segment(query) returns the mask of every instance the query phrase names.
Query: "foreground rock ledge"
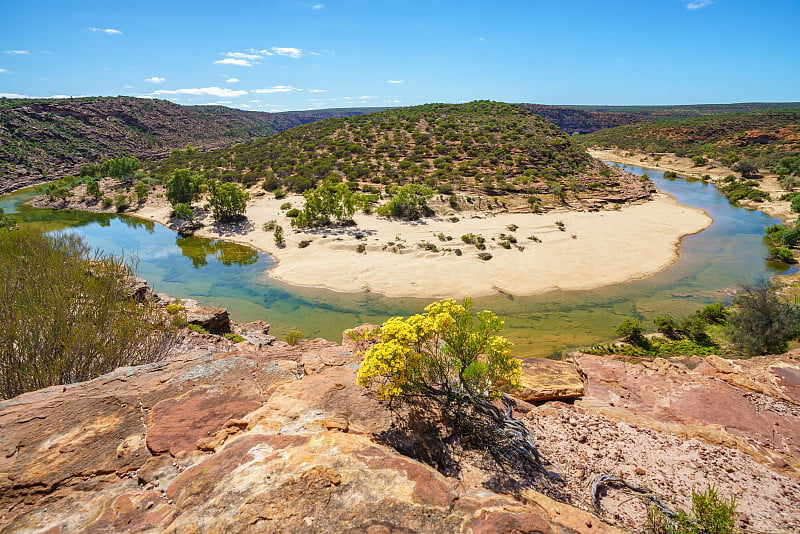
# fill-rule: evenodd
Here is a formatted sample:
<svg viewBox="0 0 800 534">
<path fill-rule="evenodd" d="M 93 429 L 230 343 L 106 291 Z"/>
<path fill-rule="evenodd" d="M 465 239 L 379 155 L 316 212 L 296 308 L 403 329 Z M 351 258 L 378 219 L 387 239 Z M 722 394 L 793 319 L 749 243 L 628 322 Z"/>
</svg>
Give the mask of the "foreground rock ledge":
<svg viewBox="0 0 800 534">
<path fill-rule="evenodd" d="M 716 484 L 723 493 L 737 496 L 745 523 L 764 532 L 800 531 L 800 408 L 800 365 L 793 355 L 738 362 L 716 359 L 685 364 L 663 360 L 635 365 L 608 357 L 578 356 L 575 363 L 526 365 L 527 399 L 539 405 L 520 402 L 520 413 L 537 437 L 537 445 L 564 477 L 571 504 L 563 504 L 526 488 L 506 495 L 490 482 L 497 477 L 473 465 L 466 467 L 457 481 L 372 439 L 391 424 L 391 414 L 376 399 L 353 383 L 358 360 L 351 352 L 331 342 L 316 340 L 292 346 L 281 343 L 228 353 L 195 352 L 150 365 L 120 369 L 91 381 L 32 392 L 0 403 L 0 532 L 307 532 L 622 533 L 641 525 L 641 505 L 609 489 L 599 515 L 592 511 L 586 488 L 598 474 L 611 473 L 661 493 L 676 506 L 687 507 L 692 485 Z M 561 397 L 585 396 L 571 404 L 540 399 Z M 584 392 L 576 384 L 569 367 L 584 377 Z"/>
</svg>

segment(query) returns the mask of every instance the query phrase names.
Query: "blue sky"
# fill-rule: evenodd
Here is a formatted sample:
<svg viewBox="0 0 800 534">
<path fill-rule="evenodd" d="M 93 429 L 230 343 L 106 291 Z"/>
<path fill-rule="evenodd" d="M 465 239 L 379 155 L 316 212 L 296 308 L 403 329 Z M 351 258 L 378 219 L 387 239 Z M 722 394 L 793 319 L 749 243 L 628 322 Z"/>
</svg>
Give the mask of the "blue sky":
<svg viewBox="0 0 800 534">
<path fill-rule="evenodd" d="M 271 111 L 360 106 L 389 106 L 482 99 L 549 104 L 679 104 L 766 101 L 800 101 L 800 0 L 644 0 L 612 1 L 529 0 L 489 1 L 342 0 L 194 1 L 0 1 L 0 95 L 53 96 L 131 95 L 164 98 L 182 104 L 222 104 L 243 109 Z"/>
</svg>

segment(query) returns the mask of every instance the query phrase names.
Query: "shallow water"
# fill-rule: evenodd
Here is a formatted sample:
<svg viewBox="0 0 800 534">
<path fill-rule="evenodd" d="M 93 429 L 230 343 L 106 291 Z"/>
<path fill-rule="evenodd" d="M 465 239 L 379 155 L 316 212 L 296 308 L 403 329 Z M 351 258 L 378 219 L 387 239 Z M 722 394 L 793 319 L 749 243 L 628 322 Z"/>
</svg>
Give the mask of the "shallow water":
<svg viewBox="0 0 800 534">
<path fill-rule="evenodd" d="M 534 297 L 496 296 L 476 299 L 476 307 L 491 309 L 506 319 L 506 334 L 516 345 L 515 353 L 520 356 L 548 356 L 612 338 L 617 324 L 625 317 L 638 316 L 646 320 L 662 313 L 683 316 L 708 303 L 728 299 L 731 289 L 742 282 L 797 269 L 765 263 L 764 228 L 779 221 L 758 211 L 731 206 L 713 186 L 697 181 L 663 179 L 663 172 L 627 166 L 632 173 L 649 175 L 659 189 L 676 197 L 681 203 L 705 209 L 714 220 L 713 226 L 699 234 L 686 237 L 681 246 L 681 258 L 676 264 L 649 278 L 588 291 L 556 292 Z M 18 210 L 18 217 L 26 223 L 39 225 L 48 230 L 68 229 L 83 236 L 90 245 L 136 261 L 137 270 L 157 292 L 229 308 L 234 320 L 245 321 L 260 319 L 271 323 L 275 336 L 297 328 L 310 337 L 322 337 L 339 342 L 343 330 L 366 322 L 379 323 L 390 316 L 417 313 L 430 301 L 423 299 L 392 299 L 369 293 L 338 293 L 321 289 L 295 287 L 263 275 L 275 263 L 268 255 L 237 244 L 199 238 L 183 238 L 160 225 L 123 216 L 29 208 L 17 205 L 33 195 L 29 190 L 0 197 L 0 206 L 8 212 Z"/>
</svg>

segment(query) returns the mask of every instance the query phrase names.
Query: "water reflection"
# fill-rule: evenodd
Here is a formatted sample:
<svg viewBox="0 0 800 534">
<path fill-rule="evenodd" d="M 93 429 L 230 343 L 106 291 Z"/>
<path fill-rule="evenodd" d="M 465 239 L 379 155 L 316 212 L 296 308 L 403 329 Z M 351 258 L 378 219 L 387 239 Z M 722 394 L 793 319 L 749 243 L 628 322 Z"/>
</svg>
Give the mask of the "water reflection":
<svg viewBox="0 0 800 534">
<path fill-rule="evenodd" d="M 178 237 L 175 242 L 183 255 L 190 259 L 195 269 L 208 265 L 208 256 L 213 257 L 225 266 L 237 265 L 241 266 L 254 265 L 258 260 L 258 253 L 255 249 L 237 244 L 218 240 L 212 240 L 190 236 L 185 237 Z"/>
</svg>

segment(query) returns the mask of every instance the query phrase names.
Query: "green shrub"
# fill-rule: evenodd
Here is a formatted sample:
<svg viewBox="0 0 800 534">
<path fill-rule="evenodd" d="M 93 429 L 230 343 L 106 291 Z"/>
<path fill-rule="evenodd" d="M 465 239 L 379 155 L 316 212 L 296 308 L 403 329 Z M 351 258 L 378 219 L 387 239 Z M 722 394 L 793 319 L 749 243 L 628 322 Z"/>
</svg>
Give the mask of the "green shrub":
<svg viewBox="0 0 800 534">
<path fill-rule="evenodd" d="M 414 183 L 401 187 L 397 190 L 394 197 L 388 202 L 380 207 L 376 210 L 379 215 L 399 217 L 410 219 L 416 219 L 426 214 L 429 210 L 427 202 L 435 193 L 434 190 L 429 187 Z"/>
<path fill-rule="evenodd" d="M 209 331 L 200 325 L 194 324 L 188 324 L 187 328 L 192 331 L 201 334 L 209 334 Z"/>
<path fill-rule="evenodd" d="M 213 180 L 208 183 L 209 196 L 208 201 L 211 207 L 214 219 L 218 221 L 230 221 L 240 218 L 244 216 L 249 195 L 245 189 L 234 183 Z"/>
<path fill-rule="evenodd" d="M 16 228 L 17 223 L 16 218 L 10 215 L 6 215 L 1 207 L 0 210 L 0 233 L 11 230 Z"/>
<path fill-rule="evenodd" d="M 119 259 L 92 251 L 79 236 L 72 234 L 47 235 L 31 227 L 0 233 L 0 306 L 3 326 L 0 330 L 0 397 L 12 397 L 27 391 L 90 379 L 121 366 L 142 364 L 163 358 L 175 336 L 167 316 L 152 300 L 136 301 L 130 287 L 131 268 Z"/>
<path fill-rule="evenodd" d="M 109 208 L 113 204 L 113 200 L 109 197 L 103 197 L 101 203 L 102 207 L 105 208 Z"/>
<path fill-rule="evenodd" d="M 671 339 L 676 339 L 680 337 L 679 326 L 677 321 L 669 314 L 664 314 L 655 317 L 653 321 L 656 326 L 658 332 L 659 332 Z"/>
<path fill-rule="evenodd" d="M 99 184 L 97 180 L 92 179 L 86 182 L 86 194 L 92 196 L 96 200 L 100 198 L 102 194 Z"/>
<path fill-rule="evenodd" d="M 648 520 L 651 531 L 655 534 L 733 534 L 737 532 L 735 523 L 737 503 L 734 497 L 724 498 L 719 494 L 714 485 L 701 492 L 693 488 L 691 497 L 692 503 L 690 513 L 682 510 L 678 511 L 673 518 L 668 518 L 654 507 L 648 511 Z"/>
<path fill-rule="evenodd" d="M 275 198 L 279 200 L 285 198 L 288 194 L 286 190 L 280 189 L 275 189 L 273 195 L 274 193 Z"/>
<path fill-rule="evenodd" d="M 265 231 L 273 231 L 277 225 L 277 221 L 273 219 L 264 223 L 263 222 L 262 229 Z"/>
<path fill-rule="evenodd" d="M 241 335 L 233 333 L 224 333 L 223 337 L 233 342 L 234 343 L 240 343 L 246 340 L 241 336 Z"/>
<path fill-rule="evenodd" d="M 193 210 L 188 204 L 182 203 L 178 203 L 173 206 L 173 216 L 178 219 L 183 220 L 189 221 L 193 220 L 194 216 Z"/>
<path fill-rule="evenodd" d="M 703 319 L 706 323 L 713 324 L 721 324 L 725 322 L 727 317 L 727 311 L 725 307 L 722 303 L 714 303 L 706 306 L 697 312 Z"/>
<path fill-rule="evenodd" d="M 282 247 L 285 243 L 283 228 L 279 225 L 275 225 L 274 230 L 274 241 L 277 246 Z"/>
<path fill-rule="evenodd" d="M 785 351 L 789 340 L 797 338 L 800 333 L 800 307 L 779 298 L 777 288 L 770 282 L 762 279 L 752 283 L 744 284 L 733 299 L 734 309 L 728 319 L 729 327 L 727 332 L 731 341 L 747 354 L 755 355 L 772 353 L 777 354 Z"/>
<path fill-rule="evenodd" d="M 633 345 L 642 346 L 646 345 L 647 340 L 644 336 L 645 331 L 642 322 L 637 318 L 626 318 L 616 327 L 616 336 L 622 338 L 627 342 Z"/>
<path fill-rule="evenodd" d="M 326 183 L 316 188 L 304 191 L 305 205 L 292 222 L 292 225 L 301 228 L 309 228 L 326 226 L 334 222 L 342 223 L 350 219 L 358 208 L 364 204 L 363 196 L 352 191 L 345 183 Z"/>
<path fill-rule="evenodd" d="M 165 184 L 167 200 L 173 205 L 180 203 L 189 204 L 198 199 L 201 191 L 200 178 L 186 169 L 179 169 L 174 171 Z"/>
<path fill-rule="evenodd" d="M 291 345 L 296 345 L 299 341 L 305 337 L 305 335 L 302 331 L 296 330 L 291 330 L 285 334 L 284 338 L 287 343 Z"/>
<path fill-rule="evenodd" d="M 280 205 L 280 209 L 285 211 L 286 210 L 290 209 L 292 206 L 291 202 L 286 202 Z"/>
<path fill-rule="evenodd" d="M 292 208 L 285 213 L 286 216 L 290 218 L 295 218 L 299 216 L 301 212 L 300 211 L 300 210 L 296 208 Z"/>
<path fill-rule="evenodd" d="M 768 260 L 780 262 L 788 264 L 793 264 L 798 262 L 795 260 L 791 250 L 781 247 L 770 247 L 769 253 L 767 258 Z"/>
</svg>

